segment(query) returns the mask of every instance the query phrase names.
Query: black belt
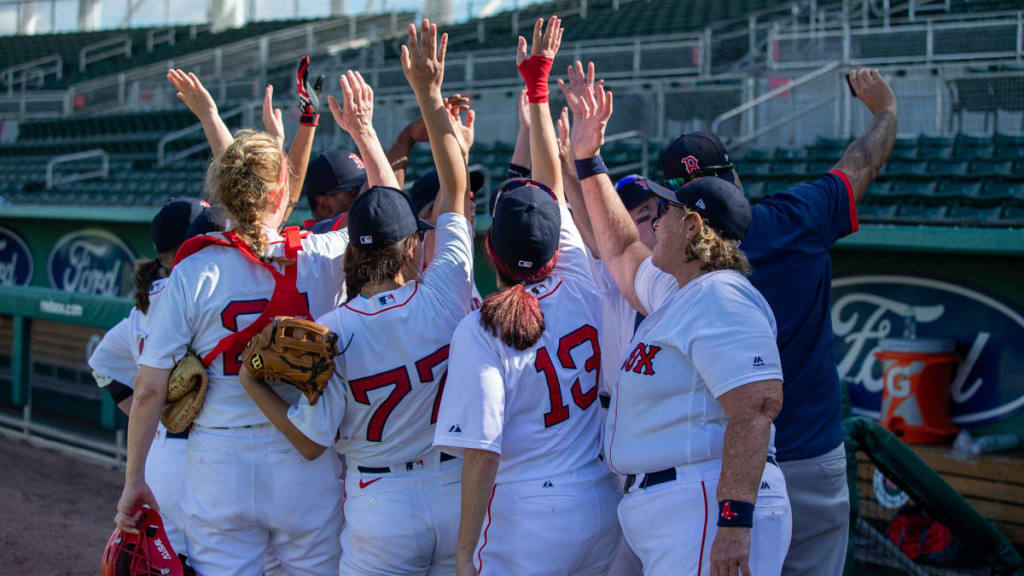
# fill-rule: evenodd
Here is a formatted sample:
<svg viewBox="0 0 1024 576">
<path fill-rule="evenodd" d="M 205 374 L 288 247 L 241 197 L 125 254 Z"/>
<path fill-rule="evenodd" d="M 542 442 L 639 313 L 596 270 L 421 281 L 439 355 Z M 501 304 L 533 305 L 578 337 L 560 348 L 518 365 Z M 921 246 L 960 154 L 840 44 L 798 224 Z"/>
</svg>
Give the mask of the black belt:
<svg viewBox="0 0 1024 576">
<path fill-rule="evenodd" d="M 638 486 L 638 488 L 643 489 L 667 482 L 675 481 L 677 477 L 675 467 L 663 470 L 646 474 Z M 631 488 L 636 482 L 636 474 L 631 474 L 626 477 L 624 492 L 628 493 Z M 774 456 L 769 455 L 766 459 L 767 463 L 778 466 Z"/>
<path fill-rule="evenodd" d="M 601 407 L 605 409 L 608 409 L 610 405 L 610 395 L 600 394 L 599 399 Z"/>
<path fill-rule="evenodd" d="M 171 439 L 187 439 L 189 436 L 189 429 L 187 429 L 182 432 L 176 433 L 169 432 L 171 431 L 166 432 L 166 438 Z"/>
<path fill-rule="evenodd" d="M 371 474 L 382 474 L 402 471 L 400 468 L 396 470 L 392 467 L 373 467 L 357 466 L 357 470 L 362 473 Z M 456 459 L 458 457 L 442 452 L 440 453 L 440 462 L 444 462 Z M 404 471 L 413 471 L 420 462 L 412 461 L 410 462 L 406 462 L 404 466 L 405 470 Z"/>
</svg>

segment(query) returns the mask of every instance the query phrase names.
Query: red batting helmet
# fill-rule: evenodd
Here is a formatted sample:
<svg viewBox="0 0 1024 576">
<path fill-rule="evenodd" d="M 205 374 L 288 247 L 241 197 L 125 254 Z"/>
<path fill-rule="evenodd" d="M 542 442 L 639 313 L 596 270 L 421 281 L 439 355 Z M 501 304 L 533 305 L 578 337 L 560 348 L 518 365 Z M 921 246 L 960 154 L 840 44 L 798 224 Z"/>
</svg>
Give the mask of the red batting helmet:
<svg viewBox="0 0 1024 576">
<path fill-rule="evenodd" d="M 131 534 L 119 529 L 115 529 L 108 542 L 102 558 L 102 576 L 183 576 L 183 568 L 181 562 L 169 543 L 160 515 L 151 508 L 139 506 L 132 513 L 142 513 L 137 524 L 138 534 Z"/>
</svg>

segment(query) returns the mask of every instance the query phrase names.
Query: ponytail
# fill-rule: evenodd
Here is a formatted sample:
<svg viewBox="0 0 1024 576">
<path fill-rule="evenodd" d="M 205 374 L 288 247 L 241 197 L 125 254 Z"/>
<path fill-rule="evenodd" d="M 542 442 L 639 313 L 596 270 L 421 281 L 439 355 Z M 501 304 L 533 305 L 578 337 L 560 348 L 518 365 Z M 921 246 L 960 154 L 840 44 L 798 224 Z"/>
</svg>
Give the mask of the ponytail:
<svg viewBox="0 0 1024 576">
<path fill-rule="evenodd" d="M 525 285 L 539 281 L 550 275 L 557 259 L 557 254 L 544 266 L 525 277 L 520 277 L 522 272 L 513 271 L 500 260 L 492 250 L 489 234 L 485 241 L 488 252 L 500 279 L 505 287 L 485 298 L 480 309 L 481 324 L 489 333 L 516 350 L 525 350 L 533 346 L 541 337 L 545 329 L 545 319 L 538 298 L 526 289 Z"/>
<path fill-rule="evenodd" d="M 165 276 L 166 271 L 160 261 L 155 259 L 139 259 L 136 264 L 135 272 L 133 276 L 133 284 L 135 289 L 134 304 L 143 314 L 147 314 L 150 303 L 149 299 L 150 287 L 153 282 Z"/>
</svg>

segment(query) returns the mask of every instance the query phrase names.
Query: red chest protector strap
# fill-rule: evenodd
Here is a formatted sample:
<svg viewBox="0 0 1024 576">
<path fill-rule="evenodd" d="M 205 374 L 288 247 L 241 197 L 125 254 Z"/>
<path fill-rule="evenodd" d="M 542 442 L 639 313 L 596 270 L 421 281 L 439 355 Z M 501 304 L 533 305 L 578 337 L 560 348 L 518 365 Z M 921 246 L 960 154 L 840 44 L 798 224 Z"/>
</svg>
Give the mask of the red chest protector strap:
<svg viewBox="0 0 1024 576">
<path fill-rule="evenodd" d="M 245 328 L 224 338 L 207 354 L 202 358 L 203 365 L 209 367 L 218 356 L 227 352 L 239 355 L 247 343 L 277 316 L 293 316 L 312 320 L 306 296 L 299 292 L 296 285 L 297 273 L 297 253 L 302 250 L 301 240 L 304 234 L 298 227 L 286 227 L 284 231 L 284 255 L 288 261 L 285 265 L 283 274 L 274 267 L 255 256 L 247 244 L 240 239 L 234 232 L 224 232 L 224 238 L 204 235 L 189 239 L 181 246 L 176 255 L 175 264 L 209 246 L 216 245 L 236 248 L 247 258 L 270 273 L 274 280 L 274 289 L 270 301 L 255 321 Z"/>
</svg>

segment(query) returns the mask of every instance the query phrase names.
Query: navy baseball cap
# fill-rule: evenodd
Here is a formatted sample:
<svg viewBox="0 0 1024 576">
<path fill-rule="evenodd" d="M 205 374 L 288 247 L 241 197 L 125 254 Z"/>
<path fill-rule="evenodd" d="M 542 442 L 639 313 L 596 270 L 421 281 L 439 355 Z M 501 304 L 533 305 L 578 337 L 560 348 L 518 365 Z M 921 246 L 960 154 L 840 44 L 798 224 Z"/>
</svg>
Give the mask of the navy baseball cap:
<svg viewBox="0 0 1024 576">
<path fill-rule="evenodd" d="M 692 181 L 673 191 L 669 191 L 663 188 L 654 192 L 667 203 L 678 206 L 682 206 L 701 215 L 702 219 L 723 238 L 738 241 L 742 241 L 750 227 L 752 216 L 749 202 L 741 190 L 734 184 L 721 178 L 704 177 Z"/>
<path fill-rule="evenodd" d="M 617 181 L 615 185 L 621 200 L 627 210 L 631 210 L 640 204 L 653 193 L 655 188 L 661 189 L 662 193 L 669 193 L 669 191 L 655 182 L 643 176 L 632 174 L 624 177 Z"/>
<path fill-rule="evenodd" d="M 498 190 L 490 233 L 490 244 L 496 256 L 511 269 L 526 272 L 535 271 L 546 265 L 554 256 L 558 248 L 561 225 L 561 214 L 556 199 L 549 188 L 536 181 L 524 179 L 512 179 L 504 182 Z"/>
<path fill-rule="evenodd" d="M 158 212 L 151 221 L 151 235 L 156 251 L 160 253 L 176 249 L 186 240 L 188 229 L 191 223 L 202 211 L 208 204 L 196 198 L 185 198 L 175 199 L 171 198 Z"/>
<path fill-rule="evenodd" d="M 733 165 L 725 147 L 717 135 L 712 132 L 703 131 L 681 135 L 666 148 L 662 156 L 662 167 L 664 175 L 670 188 L 677 188 L 690 181 L 703 176 L 715 176 L 734 183 Z"/>
<path fill-rule="evenodd" d="M 190 238 L 212 232 L 219 232 L 225 230 L 227 216 L 223 208 L 219 206 L 211 206 L 203 209 L 201 213 L 195 217 L 189 226 L 186 234 L 186 238 Z"/>
<path fill-rule="evenodd" d="M 354 153 L 339 149 L 335 149 L 320 154 L 309 163 L 303 185 L 303 193 L 310 201 L 317 196 L 328 193 L 336 189 L 361 188 L 366 180 L 366 174 L 365 167 L 360 157 Z"/>
<path fill-rule="evenodd" d="M 416 217 L 409 200 L 403 192 L 394 188 L 382 186 L 374 186 L 357 197 L 348 211 L 348 226 L 350 242 L 358 246 L 377 247 L 387 246 L 403 239 L 418 231 L 430 230 L 434 228 L 430 223 Z"/>
<path fill-rule="evenodd" d="M 410 198 L 414 211 L 418 215 L 427 206 L 435 201 L 440 189 L 439 178 L 436 170 L 431 170 L 422 176 L 415 182 L 410 191 Z M 484 177 L 483 173 L 477 170 L 471 170 L 469 174 L 470 182 L 470 190 L 475 193 L 484 185 Z"/>
</svg>

